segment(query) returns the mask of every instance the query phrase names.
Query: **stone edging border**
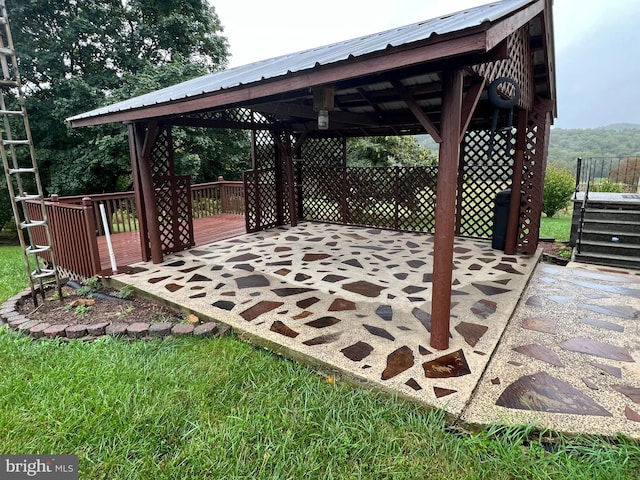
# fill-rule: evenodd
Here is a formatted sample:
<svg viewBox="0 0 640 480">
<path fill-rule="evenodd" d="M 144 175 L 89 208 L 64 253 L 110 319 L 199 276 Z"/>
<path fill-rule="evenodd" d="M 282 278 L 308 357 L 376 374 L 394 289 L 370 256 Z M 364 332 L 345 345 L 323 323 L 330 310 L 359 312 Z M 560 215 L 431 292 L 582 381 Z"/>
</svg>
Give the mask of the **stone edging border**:
<svg viewBox="0 0 640 480">
<path fill-rule="evenodd" d="M 32 294 L 29 288 L 9 298 L 1 307 L 0 305 L 0 324 L 6 323 L 13 330 L 36 339 L 53 339 L 57 338 L 64 341 L 76 340 L 85 341 L 91 341 L 105 335 L 119 338 L 142 339 L 153 339 L 190 336 L 201 338 L 226 335 L 231 329 L 228 325 L 210 321 L 198 325 L 188 324 L 177 324 L 170 322 L 160 322 L 156 323 L 138 322 L 129 324 L 117 322 L 103 322 L 99 323 L 70 325 L 60 324 L 53 324 L 32 320 L 17 311 L 17 307 L 24 298 Z"/>
</svg>

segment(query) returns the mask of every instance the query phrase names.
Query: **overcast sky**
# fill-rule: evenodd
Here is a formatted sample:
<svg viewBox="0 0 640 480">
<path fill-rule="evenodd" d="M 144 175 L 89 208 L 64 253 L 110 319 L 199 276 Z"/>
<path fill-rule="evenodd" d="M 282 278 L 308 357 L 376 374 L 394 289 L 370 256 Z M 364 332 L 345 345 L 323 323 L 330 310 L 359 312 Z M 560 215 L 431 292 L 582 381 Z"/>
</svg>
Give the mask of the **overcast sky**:
<svg viewBox="0 0 640 480">
<path fill-rule="evenodd" d="M 554 14 L 559 116 L 555 125 L 564 128 L 591 128 L 619 122 L 640 123 L 640 90 L 636 86 L 640 78 L 640 28 L 635 24 L 640 16 L 640 0 L 554 0 Z M 325 0 L 318 2 L 303 2 L 296 0 L 249 1 L 245 0 L 209 0 L 218 14 L 229 42 L 231 54 L 229 66 L 234 67 L 280 55 L 320 46 L 417 22 L 474 6 L 491 3 L 485 0 Z"/>
</svg>

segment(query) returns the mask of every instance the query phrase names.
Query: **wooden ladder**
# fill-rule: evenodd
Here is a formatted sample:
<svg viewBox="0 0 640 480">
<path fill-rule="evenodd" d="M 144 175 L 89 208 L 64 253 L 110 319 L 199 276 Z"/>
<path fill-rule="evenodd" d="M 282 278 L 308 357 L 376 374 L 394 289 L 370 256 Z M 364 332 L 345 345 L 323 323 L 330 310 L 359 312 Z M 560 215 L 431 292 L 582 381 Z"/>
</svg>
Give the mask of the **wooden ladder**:
<svg viewBox="0 0 640 480">
<path fill-rule="evenodd" d="M 2 119 L 0 142 L 0 153 L 2 157 L 7 186 L 30 285 L 33 302 L 37 307 L 37 293 L 41 294 L 43 301 L 45 296 L 45 284 L 56 283 L 58 298 L 62 299 L 61 284 L 55 260 L 55 256 L 46 207 L 25 102 L 24 90 L 20 78 L 5 0 L 0 0 L 0 65 L 2 72 L 0 79 L 0 115 Z M 29 211 L 27 202 L 39 205 L 39 215 Z M 35 193 L 26 193 L 26 185 L 35 189 Z"/>
</svg>

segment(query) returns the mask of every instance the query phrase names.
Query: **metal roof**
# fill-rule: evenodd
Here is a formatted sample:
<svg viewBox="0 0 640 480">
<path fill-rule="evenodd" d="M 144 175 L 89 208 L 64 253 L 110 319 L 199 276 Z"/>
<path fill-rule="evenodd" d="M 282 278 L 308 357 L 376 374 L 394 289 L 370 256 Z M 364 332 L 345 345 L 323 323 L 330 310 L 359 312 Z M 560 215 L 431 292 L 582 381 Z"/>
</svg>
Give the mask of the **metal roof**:
<svg viewBox="0 0 640 480">
<path fill-rule="evenodd" d="M 67 118 L 68 122 L 94 117 L 159 105 L 217 92 L 301 72 L 382 51 L 388 48 L 403 46 L 441 36 L 481 26 L 486 23 L 495 21 L 507 16 L 533 2 L 533 0 L 503 0 L 382 32 L 295 53 L 285 55 L 206 75 L 162 89 Z"/>
</svg>

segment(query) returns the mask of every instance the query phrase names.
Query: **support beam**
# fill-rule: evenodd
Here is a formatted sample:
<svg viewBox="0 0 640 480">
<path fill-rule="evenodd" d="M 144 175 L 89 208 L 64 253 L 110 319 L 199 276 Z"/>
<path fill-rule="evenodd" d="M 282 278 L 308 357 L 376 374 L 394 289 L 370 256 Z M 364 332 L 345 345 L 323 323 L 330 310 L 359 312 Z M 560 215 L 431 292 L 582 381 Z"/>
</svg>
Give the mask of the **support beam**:
<svg viewBox="0 0 640 480">
<path fill-rule="evenodd" d="M 520 210 L 522 198 L 522 188 L 524 157 L 526 147 L 528 114 L 526 110 L 521 110 L 518 112 L 517 133 L 511 190 L 511 193 L 505 240 L 505 254 L 513 255 L 517 253 L 518 236 L 520 220 Z"/>
<path fill-rule="evenodd" d="M 139 212 L 146 211 L 145 206 L 139 169 L 138 152 L 142 148 L 137 146 L 142 144 L 144 140 L 144 133 L 138 124 L 127 123 L 131 165 L 133 176 L 135 200 Z M 139 229 L 141 252 L 141 259 L 148 262 L 151 256 L 148 238 L 148 230 L 145 217 L 140 215 L 139 222 Z"/>
<path fill-rule="evenodd" d="M 487 79 L 483 77 L 477 77 L 469 87 L 463 101 L 462 110 L 462 119 L 460 129 L 459 143 L 461 142 L 466 132 L 474 112 L 482 94 Z"/>
<path fill-rule="evenodd" d="M 449 344 L 450 312 L 456 204 L 456 191 L 458 164 L 460 152 L 460 133 L 462 106 L 463 75 L 461 70 L 443 71 L 443 95 L 441 125 L 442 141 L 440 147 L 436 199 L 432 301 L 430 346 L 440 350 L 448 349 Z"/>
<path fill-rule="evenodd" d="M 440 143 L 442 142 L 441 134 L 431 120 L 399 81 L 390 81 L 409 109 L 420 123 L 431 136 L 435 142 Z"/>
<path fill-rule="evenodd" d="M 151 152 L 159 133 L 159 129 L 156 121 L 152 121 L 147 124 L 146 134 L 138 152 L 138 162 L 140 179 L 145 208 L 145 218 L 147 224 L 151 255 L 151 259 L 154 264 L 162 263 L 163 257 L 162 246 L 160 236 L 160 227 L 156 202 L 155 193 L 150 160 Z"/>
</svg>

